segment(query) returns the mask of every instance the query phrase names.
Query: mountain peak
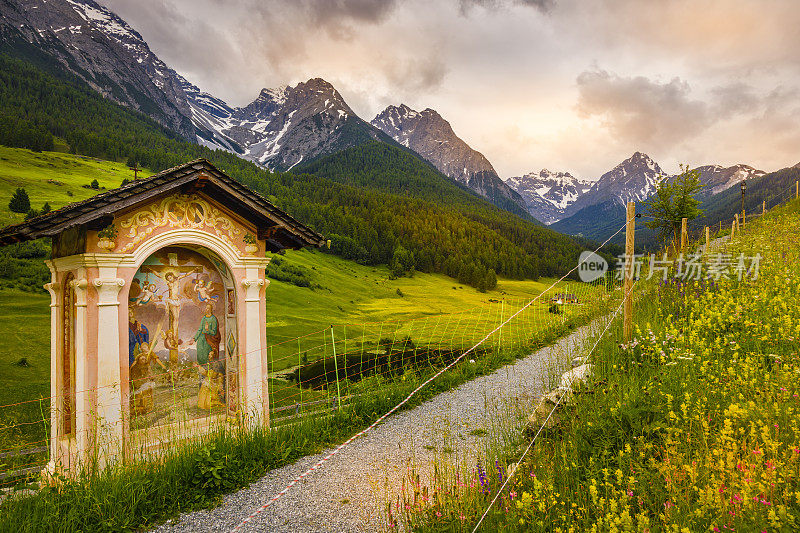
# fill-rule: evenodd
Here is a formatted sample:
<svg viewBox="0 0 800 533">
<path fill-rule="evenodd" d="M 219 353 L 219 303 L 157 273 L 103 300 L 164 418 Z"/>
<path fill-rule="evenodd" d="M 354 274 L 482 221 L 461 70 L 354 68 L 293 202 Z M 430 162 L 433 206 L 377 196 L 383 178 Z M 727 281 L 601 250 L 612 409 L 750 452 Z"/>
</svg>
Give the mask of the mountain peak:
<svg viewBox="0 0 800 533">
<path fill-rule="evenodd" d="M 292 88 L 288 85 L 283 84 L 277 87 L 271 88 L 263 88 L 259 94 L 259 98 L 270 98 L 275 99 L 281 97 L 285 97 L 286 93 Z"/>
<path fill-rule="evenodd" d="M 295 86 L 295 89 L 303 88 L 309 90 L 315 90 L 320 92 L 333 93 L 337 93 L 335 87 L 329 82 L 322 78 L 316 77 L 310 79 L 305 82 L 302 82 Z"/>
<path fill-rule="evenodd" d="M 591 188 L 591 183 L 577 179 L 571 173 L 559 171 L 554 172 L 544 167 L 539 173 L 531 172 L 519 177 L 507 178 L 506 183 L 518 192 L 525 200 L 529 210 L 534 217 L 547 224 L 551 224 L 561 218 L 565 209 L 573 203 Z"/>
<path fill-rule="evenodd" d="M 435 110 L 428 108 L 418 112 L 403 103 L 398 107 L 391 105 L 387 107 L 371 121 L 372 125 L 381 130 L 399 143 L 415 151 L 432 164 L 442 173 L 496 203 L 504 204 L 508 201 L 515 203 L 519 211 L 525 212 L 526 208 L 523 200 L 518 193 L 501 180 L 489 161 L 479 152 L 473 149 L 455 134 L 450 124 Z"/>
</svg>

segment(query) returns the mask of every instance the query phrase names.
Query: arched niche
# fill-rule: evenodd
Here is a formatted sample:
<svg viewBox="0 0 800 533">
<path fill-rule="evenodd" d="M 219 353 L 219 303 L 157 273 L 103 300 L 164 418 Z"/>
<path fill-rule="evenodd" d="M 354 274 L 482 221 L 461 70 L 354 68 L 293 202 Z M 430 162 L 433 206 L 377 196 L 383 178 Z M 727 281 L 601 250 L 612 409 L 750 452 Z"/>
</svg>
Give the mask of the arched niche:
<svg viewBox="0 0 800 533">
<path fill-rule="evenodd" d="M 141 261 L 127 286 L 124 311 L 127 315 L 127 349 L 128 397 L 127 408 L 129 428 L 133 431 L 186 423 L 209 417 L 237 416 L 240 405 L 237 289 L 232 269 L 221 256 L 205 246 L 191 244 L 169 244 L 153 251 Z"/>
</svg>

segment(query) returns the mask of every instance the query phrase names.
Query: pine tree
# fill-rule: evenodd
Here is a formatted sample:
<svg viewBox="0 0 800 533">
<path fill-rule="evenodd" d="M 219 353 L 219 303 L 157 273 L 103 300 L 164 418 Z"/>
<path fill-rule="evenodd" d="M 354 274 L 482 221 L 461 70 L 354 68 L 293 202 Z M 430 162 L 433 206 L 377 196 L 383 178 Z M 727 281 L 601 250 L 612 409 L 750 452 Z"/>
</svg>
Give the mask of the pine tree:
<svg viewBox="0 0 800 533">
<path fill-rule="evenodd" d="M 47 202 L 45 202 L 40 213 L 41 214 L 46 214 L 52 211 L 52 209 L 49 203 Z"/>
<path fill-rule="evenodd" d="M 486 289 L 489 290 L 495 289 L 497 285 L 497 281 L 496 274 L 494 269 L 489 269 L 486 276 Z"/>
<path fill-rule="evenodd" d="M 12 212 L 21 213 L 28 213 L 31 209 L 30 200 L 27 191 L 23 188 L 17 188 L 9 202 L 9 208 Z"/>
<path fill-rule="evenodd" d="M 97 190 L 98 188 L 99 190 L 99 182 L 96 180 L 98 179 L 93 179 L 90 185 L 91 189 Z"/>
</svg>

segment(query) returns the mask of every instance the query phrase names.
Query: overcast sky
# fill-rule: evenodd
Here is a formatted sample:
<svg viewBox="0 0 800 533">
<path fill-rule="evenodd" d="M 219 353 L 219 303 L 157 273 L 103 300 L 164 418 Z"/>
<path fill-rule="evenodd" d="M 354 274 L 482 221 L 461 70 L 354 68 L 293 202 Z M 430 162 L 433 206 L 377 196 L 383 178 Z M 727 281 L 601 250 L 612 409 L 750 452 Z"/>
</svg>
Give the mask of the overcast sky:
<svg viewBox="0 0 800 533">
<path fill-rule="evenodd" d="M 356 112 L 368 122 L 387 105 L 404 103 L 418 110 L 430 107 L 441 113 L 462 139 L 488 157 L 502 178 L 544 168 L 569 171 L 583 178 L 595 178 L 638 150 L 649 154 L 668 172 L 676 171 L 680 162 L 691 165 L 747 163 L 769 172 L 800 162 L 800 2 L 792 0 L 706 0 L 700 1 L 606 0 L 100 0 L 137 29 L 161 59 L 196 85 L 238 107 L 254 100 L 261 89 L 321 77 L 333 83 Z"/>
</svg>

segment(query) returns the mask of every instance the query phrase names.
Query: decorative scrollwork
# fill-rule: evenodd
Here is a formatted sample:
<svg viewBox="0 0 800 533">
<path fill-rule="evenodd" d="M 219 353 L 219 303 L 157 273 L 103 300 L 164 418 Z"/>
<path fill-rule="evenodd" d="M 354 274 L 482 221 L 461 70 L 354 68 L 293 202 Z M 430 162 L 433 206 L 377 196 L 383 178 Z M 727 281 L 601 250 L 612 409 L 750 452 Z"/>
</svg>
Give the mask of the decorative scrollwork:
<svg viewBox="0 0 800 533">
<path fill-rule="evenodd" d="M 158 227 L 209 229 L 233 247 L 237 248 L 232 239 L 239 235 L 241 231 L 234 222 L 224 215 L 220 210 L 196 195 L 175 195 L 170 196 L 135 213 L 120 223 L 120 227 L 128 230 L 126 235 L 133 240 L 122 248 L 121 252 L 125 253 L 129 252 L 150 235 Z"/>
</svg>

